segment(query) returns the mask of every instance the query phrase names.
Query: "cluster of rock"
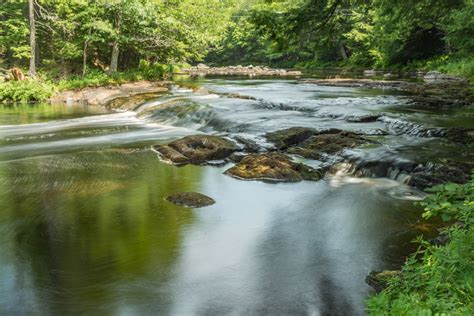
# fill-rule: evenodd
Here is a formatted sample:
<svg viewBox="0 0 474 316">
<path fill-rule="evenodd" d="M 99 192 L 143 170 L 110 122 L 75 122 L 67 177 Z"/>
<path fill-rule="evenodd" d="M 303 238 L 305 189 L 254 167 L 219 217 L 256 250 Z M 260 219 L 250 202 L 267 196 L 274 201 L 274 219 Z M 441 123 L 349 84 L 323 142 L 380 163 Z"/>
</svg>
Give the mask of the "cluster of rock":
<svg viewBox="0 0 474 316">
<path fill-rule="evenodd" d="M 218 75 L 237 76 L 291 76 L 296 77 L 301 76 L 302 73 L 300 71 L 280 69 L 274 69 L 266 67 L 260 66 L 252 66 L 254 65 L 245 66 L 237 65 L 239 66 L 216 67 L 210 67 L 204 64 L 199 64 L 199 65 L 189 68 L 182 70 L 183 72 L 192 76 Z"/>
<path fill-rule="evenodd" d="M 304 180 L 320 180 L 328 168 L 314 168 L 293 160 L 291 156 L 295 155 L 311 159 L 324 160 L 326 155 L 335 155 L 347 148 L 353 148 L 371 141 L 354 133 L 335 129 L 320 131 L 309 128 L 295 127 L 266 134 L 267 140 L 274 144 L 274 149 L 263 153 L 250 146 L 244 141 L 237 139 L 232 141 L 223 137 L 206 135 L 195 135 L 182 138 L 165 145 L 158 145 L 153 148 L 163 160 L 177 165 L 190 164 L 214 164 L 221 161 L 237 163 L 225 172 L 225 174 L 243 180 L 256 180 L 276 182 L 296 182 Z M 248 148 L 255 153 L 249 153 Z"/>
</svg>

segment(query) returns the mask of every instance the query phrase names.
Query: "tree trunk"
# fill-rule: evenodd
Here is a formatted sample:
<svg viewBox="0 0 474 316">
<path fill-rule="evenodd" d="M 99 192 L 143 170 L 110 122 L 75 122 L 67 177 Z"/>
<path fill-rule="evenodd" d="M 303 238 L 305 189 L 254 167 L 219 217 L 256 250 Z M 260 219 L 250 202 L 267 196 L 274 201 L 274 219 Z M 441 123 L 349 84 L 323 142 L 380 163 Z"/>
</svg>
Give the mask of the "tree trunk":
<svg viewBox="0 0 474 316">
<path fill-rule="evenodd" d="M 34 78 L 36 75 L 36 32 L 35 23 L 34 4 L 34 0 L 28 0 L 29 6 L 29 11 L 30 33 L 30 58 L 29 71 L 29 75 Z"/>
<path fill-rule="evenodd" d="M 109 71 L 112 73 L 117 72 L 118 67 L 119 49 L 119 44 L 117 39 L 113 42 L 112 47 L 112 53 L 110 67 Z M 115 27 L 117 34 L 117 36 L 120 32 L 121 17 L 120 13 L 117 13 L 115 23 Z"/>
<path fill-rule="evenodd" d="M 340 44 L 340 52 L 343 59 L 344 60 L 348 59 L 348 55 L 345 48 L 343 44 Z"/>
<path fill-rule="evenodd" d="M 92 33 L 92 29 L 89 29 L 88 36 L 84 43 L 83 56 L 83 66 L 82 77 L 85 77 L 87 69 L 87 51 L 89 43 L 89 39 L 90 39 Z"/>
<path fill-rule="evenodd" d="M 118 72 L 117 71 L 118 65 L 119 49 L 119 45 L 117 41 L 115 41 L 112 45 L 112 53 L 110 67 L 110 73 Z"/>
<path fill-rule="evenodd" d="M 84 43 L 83 56 L 83 64 L 82 77 L 84 78 L 86 74 L 87 66 L 87 53 L 88 41 L 87 39 Z"/>
</svg>

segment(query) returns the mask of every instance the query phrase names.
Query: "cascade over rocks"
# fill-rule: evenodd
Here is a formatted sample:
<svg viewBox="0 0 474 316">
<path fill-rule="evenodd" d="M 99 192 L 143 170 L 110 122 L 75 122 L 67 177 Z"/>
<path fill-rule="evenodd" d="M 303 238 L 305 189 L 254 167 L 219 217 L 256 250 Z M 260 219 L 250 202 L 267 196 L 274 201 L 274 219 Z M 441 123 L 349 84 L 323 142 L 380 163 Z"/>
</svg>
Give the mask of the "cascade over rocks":
<svg viewBox="0 0 474 316">
<path fill-rule="evenodd" d="M 153 147 L 160 155 L 164 159 L 176 164 L 185 164 L 189 163 L 194 164 L 201 164 L 213 160 L 220 160 L 228 157 L 237 150 L 234 144 L 230 141 L 221 137 L 206 135 L 195 135 L 191 136 L 187 136 L 172 142 L 167 145 L 160 145 Z"/>
<path fill-rule="evenodd" d="M 290 160 L 288 156 L 278 153 L 268 153 L 264 154 L 254 154 L 246 156 L 236 165 L 224 173 L 238 179 L 247 180 L 258 180 L 276 182 L 296 182 L 304 180 L 317 180 L 321 179 L 322 175 L 320 171 L 300 163 L 296 163 Z"/>
</svg>

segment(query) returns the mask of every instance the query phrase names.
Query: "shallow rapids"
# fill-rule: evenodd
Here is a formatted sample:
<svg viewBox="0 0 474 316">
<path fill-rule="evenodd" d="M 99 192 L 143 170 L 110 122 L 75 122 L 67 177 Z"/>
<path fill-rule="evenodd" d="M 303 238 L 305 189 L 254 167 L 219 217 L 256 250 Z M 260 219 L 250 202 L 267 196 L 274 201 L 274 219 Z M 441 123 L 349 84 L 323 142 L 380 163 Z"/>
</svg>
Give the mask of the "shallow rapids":
<svg viewBox="0 0 474 316">
<path fill-rule="evenodd" d="M 286 80 L 252 80 L 202 79 L 178 83 L 167 93 L 160 94 L 131 109 L 119 111 L 97 107 L 58 105 L 0 105 L 0 314 L 89 314 L 236 315 L 259 314 L 282 315 L 364 315 L 364 300 L 372 291 L 363 281 L 370 271 L 397 268 L 416 246 L 410 241 L 421 233 L 431 236 L 436 233 L 434 227 L 419 222 L 421 210 L 412 203 L 425 197 L 423 193 L 406 185 L 408 174 L 402 170 L 402 166 L 453 159 L 472 162 L 474 155 L 471 145 L 461 145 L 443 135 L 449 127 L 474 127 L 474 114 L 468 109 L 436 109 L 414 105 L 408 95 L 390 90 L 326 87 Z M 161 162 L 150 146 L 188 135 L 206 133 L 250 141 L 261 150 L 273 147 L 264 137 L 265 133 L 295 126 L 311 127 L 320 130 L 335 128 L 367 134 L 374 143 L 343 152 L 346 162 L 339 162 L 322 181 L 276 184 L 237 180 L 222 174 L 229 166 L 175 166 Z M 196 191 L 212 197 L 218 203 L 198 210 L 188 209 L 165 202 L 166 195 L 184 191 Z M 298 161 L 317 167 L 327 162 L 293 157 Z"/>
</svg>

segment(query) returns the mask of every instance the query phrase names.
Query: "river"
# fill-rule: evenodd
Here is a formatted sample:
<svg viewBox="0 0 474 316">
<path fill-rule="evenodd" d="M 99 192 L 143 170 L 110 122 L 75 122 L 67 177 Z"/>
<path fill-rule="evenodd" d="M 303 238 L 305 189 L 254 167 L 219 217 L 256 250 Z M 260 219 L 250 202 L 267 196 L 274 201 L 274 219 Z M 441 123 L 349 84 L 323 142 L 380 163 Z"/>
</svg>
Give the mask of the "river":
<svg viewBox="0 0 474 316">
<path fill-rule="evenodd" d="M 175 84 L 170 92 L 157 95 L 135 109 L 119 111 L 79 105 L 0 105 L 0 314 L 203 315 L 328 315 L 364 315 L 364 299 L 372 292 L 363 280 L 370 271 L 397 268 L 415 246 L 411 240 L 421 233 L 432 233 L 431 227 L 419 223 L 421 209 L 412 203 L 425 195 L 406 185 L 402 174 L 380 177 L 354 177 L 341 171 L 317 182 L 283 183 L 278 184 L 238 180 L 222 174 L 230 166 L 175 166 L 161 162 L 151 147 L 187 135 L 202 133 L 238 136 L 253 140 L 263 148 L 269 145 L 262 135 L 267 132 L 294 126 L 343 129 L 369 134 L 381 144 L 348 151 L 348 155 L 370 160 L 387 159 L 426 161 L 448 159 L 472 160 L 473 151 L 459 151 L 459 146 L 446 139 L 419 133 L 425 128 L 432 129 L 455 126 L 473 127 L 473 112 L 464 109 L 450 110 L 420 108 L 412 105 L 409 96 L 389 90 L 354 88 L 322 87 L 290 80 L 224 79 L 215 78 L 188 82 L 185 86 L 206 87 L 198 91 Z M 202 209 L 188 209 L 165 202 L 166 195 L 182 191 L 197 191 L 212 197 L 218 203 Z M 378 120 L 362 123 L 353 118 L 375 114 L 382 116 Z M 317 166 L 322 162 L 304 161 Z"/>
</svg>

